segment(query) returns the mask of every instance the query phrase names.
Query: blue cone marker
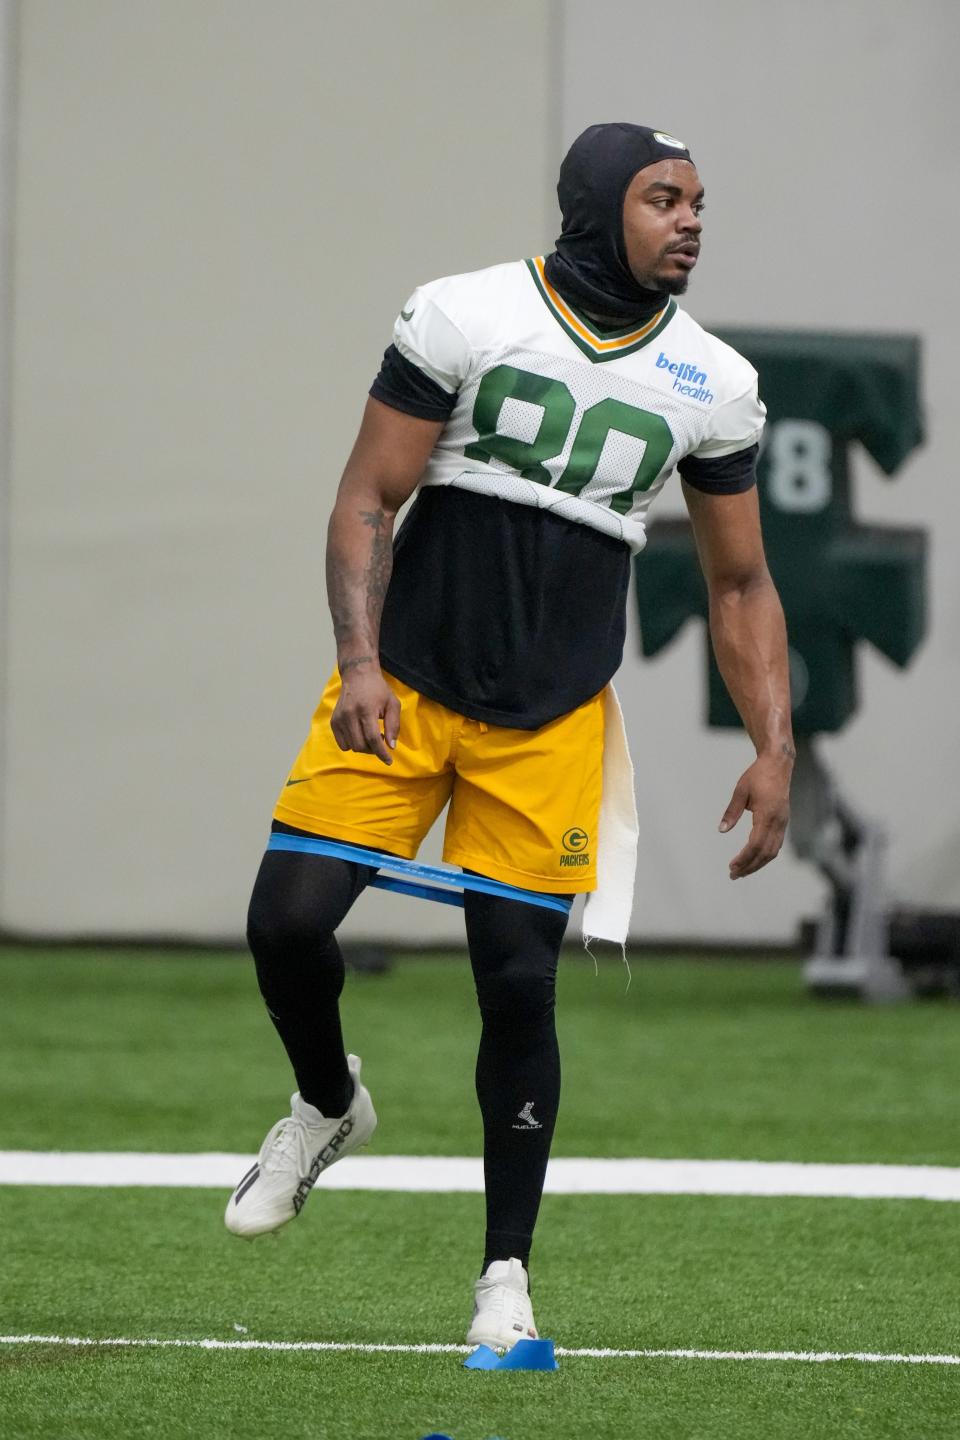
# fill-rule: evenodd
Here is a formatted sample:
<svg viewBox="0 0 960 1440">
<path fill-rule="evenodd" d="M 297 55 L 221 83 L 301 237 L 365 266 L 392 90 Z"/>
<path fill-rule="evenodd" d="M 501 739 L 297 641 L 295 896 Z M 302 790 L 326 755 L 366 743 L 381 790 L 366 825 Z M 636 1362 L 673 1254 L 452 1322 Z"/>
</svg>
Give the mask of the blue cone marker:
<svg viewBox="0 0 960 1440">
<path fill-rule="evenodd" d="M 483 1370 L 492 1370 L 498 1368 L 500 1358 L 495 1350 L 485 1345 L 481 1345 L 464 1360 L 464 1368 Z"/>
<path fill-rule="evenodd" d="M 501 1370 L 522 1370 L 553 1371 L 559 1367 L 555 1357 L 553 1340 L 547 1339 L 521 1339 L 500 1360 L 497 1368 Z"/>
<path fill-rule="evenodd" d="M 554 1350 L 554 1342 L 549 1339 L 524 1339 L 519 1341 L 503 1357 L 487 1346 L 481 1345 L 464 1361 L 465 1368 L 481 1370 L 547 1371 L 559 1369 Z"/>
</svg>

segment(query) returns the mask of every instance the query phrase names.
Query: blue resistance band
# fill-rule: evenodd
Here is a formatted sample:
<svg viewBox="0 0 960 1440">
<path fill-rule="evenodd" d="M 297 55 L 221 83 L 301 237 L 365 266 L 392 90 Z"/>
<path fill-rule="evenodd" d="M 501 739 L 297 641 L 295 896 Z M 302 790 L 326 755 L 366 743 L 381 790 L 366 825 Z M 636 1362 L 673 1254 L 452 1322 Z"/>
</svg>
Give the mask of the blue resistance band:
<svg viewBox="0 0 960 1440">
<path fill-rule="evenodd" d="M 460 907 L 464 904 L 462 891 L 466 889 L 539 906 L 568 914 L 572 903 L 570 899 L 527 890 L 447 866 L 430 866 L 354 845 L 325 839 L 274 832 L 269 837 L 267 850 L 320 854 L 369 866 L 389 874 L 377 873 L 369 883 L 375 887 Z"/>
</svg>

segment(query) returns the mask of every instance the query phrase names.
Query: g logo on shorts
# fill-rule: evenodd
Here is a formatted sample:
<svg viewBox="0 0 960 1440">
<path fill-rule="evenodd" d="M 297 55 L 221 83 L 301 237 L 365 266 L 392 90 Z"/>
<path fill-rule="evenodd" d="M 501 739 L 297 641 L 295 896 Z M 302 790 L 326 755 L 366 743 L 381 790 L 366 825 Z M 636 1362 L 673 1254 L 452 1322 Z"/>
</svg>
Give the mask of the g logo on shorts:
<svg viewBox="0 0 960 1440">
<path fill-rule="evenodd" d="M 340 751 L 329 724 L 342 687 L 335 671 L 325 690 L 306 741 L 279 796 L 273 818 L 313 834 L 414 858 L 422 839 L 446 805 L 443 862 L 468 868 L 497 881 L 547 893 L 572 894 L 596 889 L 596 858 L 590 842 L 597 832 L 601 796 L 605 717 L 605 691 L 533 732 L 478 722 L 451 710 L 388 674 L 386 679 L 402 704 L 401 737 L 389 768 L 371 754 Z M 570 825 L 570 815 L 579 815 L 581 823 Z"/>
</svg>

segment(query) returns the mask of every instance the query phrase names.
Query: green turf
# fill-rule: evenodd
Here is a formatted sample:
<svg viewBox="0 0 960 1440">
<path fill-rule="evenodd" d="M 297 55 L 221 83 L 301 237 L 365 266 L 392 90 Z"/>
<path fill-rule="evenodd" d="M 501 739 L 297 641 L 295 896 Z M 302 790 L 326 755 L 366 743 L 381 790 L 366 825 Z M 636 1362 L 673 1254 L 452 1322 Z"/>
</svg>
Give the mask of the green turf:
<svg viewBox="0 0 960 1440">
<path fill-rule="evenodd" d="M 958 1164 L 960 1156 L 955 1104 L 960 1085 L 960 1008 L 946 1001 L 882 1008 L 814 1000 L 803 992 L 798 965 L 635 960 L 629 991 L 619 963 L 602 965 L 597 976 L 588 960 L 564 956 L 559 1011 L 565 1087 L 554 1153 Z M 291 1085 L 285 1058 L 262 1009 L 249 962 L 235 955 L 138 953 L 95 954 L 0 951 L 0 1096 L 0 1148 L 253 1149 L 284 1106 Z M 463 959 L 406 961 L 384 978 L 350 976 L 343 1003 L 348 1044 L 360 1053 L 382 1118 L 374 1147 L 381 1153 L 459 1154 L 479 1147 L 479 1124 L 471 1085 L 478 1024 L 471 984 Z"/>
<path fill-rule="evenodd" d="M 0 1357 L 0 1419 L 6 1414 L 10 1440 L 193 1439 L 224 1436 L 236 1440 L 414 1440 L 438 1430 L 456 1440 L 603 1440 L 748 1440 L 955 1440 L 957 1432 L 956 1376 L 946 1371 L 884 1371 L 851 1365 L 828 1367 L 688 1362 L 568 1361 L 556 1375 L 470 1375 L 441 1358 L 413 1362 L 406 1356 L 325 1357 L 107 1352 L 42 1352 L 36 1349 Z"/>
<path fill-rule="evenodd" d="M 418 1436 L 442 1427 L 459 1440 L 628 1436 L 952 1435 L 960 1376 L 950 1370 L 785 1363 L 563 1360 L 557 1376 L 469 1375 L 455 1357 L 159 1353 L 40 1350 L 0 1352 L 0 1409 L 5 1435 L 255 1435 L 268 1414 L 271 1434 L 334 1437 Z M 5 1227 L 18 1239 L 4 1269 L 6 1333 L 222 1338 L 297 1339 L 381 1342 L 460 1341 L 474 1269 L 480 1197 L 317 1194 L 296 1226 L 248 1245 L 220 1229 L 221 1196 L 206 1191 L 19 1190 L 4 1193 Z M 956 1349 L 953 1270 L 944 1260 L 956 1244 L 955 1206 L 919 1202 L 787 1201 L 692 1197 L 547 1197 L 535 1267 L 539 1323 L 562 1344 L 624 1348 L 822 1349 L 943 1352 Z M 906 1414 L 912 1427 L 907 1433 L 890 1427 Z"/>
<path fill-rule="evenodd" d="M 9 1188 L 2 1192 L 5 1222 L 4 1311 L 7 1333 L 117 1334 L 231 1338 L 234 1324 L 246 1325 L 254 1338 L 458 1343 L 462 1339 L 477 1261 L 482 1215 L 481 1196 L 317 1192 L 299 1222 L 250 1244 L 229 1235 L 220 1222 L 226 1198 L 215 1191 Z M 957 1237 L 957 1206 L 942 1203 L 670 1196 L 616 1197 L 547 1196 L 534 1258 L 538 1320 L 545 1333 L 567 1346 L 956 1351 L 953 1252 Z"/>
<path fill-rule="evenodd" d="M 825 1440 L 829 1437 L 954 1437 L 960 1434 L 960 1368 L 714 1361 L 565 1359 L 557 1375 L 471 1375 L 452 1357 L 130 1351 L 0 1346 L 0 1436 L 5 1440 L 126 1440 L 130 1437 L 316 1437 L 320 1440 L 415 1440 L 435 1429 L 461 1440 L 634 1440 Z M 879 1009 L 810 1000 L 793 964 L 636 962 L 629 992 L 621 968 L 565 958 L 560 989 L 565 1098 L 555 1153 L 959 1163 L 954 1100 L 960 1084 L 960 1009 L 945 1002 Z M 1 1189 L 0 1333 L 419 1342 L 462 1339 L 482 1234 L 482 1196 L 317 1193 L 299 1222 L 250 1246 L 227 1235 L 220 1222 L 225 1196 L 213 1191 L 13 1188 Z M 547 1196 L 534 1253 L 534 1300 L 540 1328 L 565 1346 L 958 1352 L 955 1273 L 960 1209 L 948 1203 L 750 1198 Z M 71 954 L 8 950 L 0 956 L 0 1148 L 253 1150 L 290 1092 L 287 1068 L 258 998 L 249 964 L 232 955 Z M 349 1044 L 361 1052 L 381 1117 L 379 1153 L 471 1153 L 480 1142 L 471 1078 L 478 1021 L 464 961 L 421 960 L 376 979 L 351 976 L 344 1005 Z"/>
</svg>

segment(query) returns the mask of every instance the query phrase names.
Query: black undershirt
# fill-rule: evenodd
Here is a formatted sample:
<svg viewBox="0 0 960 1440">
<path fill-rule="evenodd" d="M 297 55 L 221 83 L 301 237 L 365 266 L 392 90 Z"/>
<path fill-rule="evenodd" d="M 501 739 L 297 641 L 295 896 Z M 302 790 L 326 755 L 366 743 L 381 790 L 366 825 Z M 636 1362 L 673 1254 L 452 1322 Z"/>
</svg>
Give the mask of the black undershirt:
<svg viewBox="0 0 960 1440">
<path fill-rule="evenodd" d="M 371 396 L 394 408 L 420 418 L 434 420 L 447 420 L 455 407 L 457 398 L 456 393 L 447 391 L 428 375 L 404 356 L 392 343 L 384 352 L 381 368 L 370 389 Z"/>
<path fill-rule="evenodd" d="M 420 491 L 395 540 L 393 569 L 380 626 L 380 657 L 383 668 L 423 694 L 468 717 L 505 727 L 533 730 L 576 708 L 604 688 L 622 662 L 631 553 L 627 543 L 548 511 L 450 486 L 427 486 Z M 445 420 L 457 400 L 391 345 L 370 393 L 384 404 L 424 419 Z M 711 461 L 686 456 L 677 466 L 686 482 L 707 493 L 734 494 L 753 485 L 756 445 Z"/>
<path fill-rule="evenodd" d="M 625 633 L 625 604 L 630 571 L 630 549 L 623 542 L 545 511 L 445 485 L 422 488 L 399 532 L 394 546 L 394 566 L 381 620 L 380 655 L 383 668 L 414 688 L 460 714 L 501 726 L 533 730 L 572 710 L 603 689 L 621 662 Z"/>
</svg>

